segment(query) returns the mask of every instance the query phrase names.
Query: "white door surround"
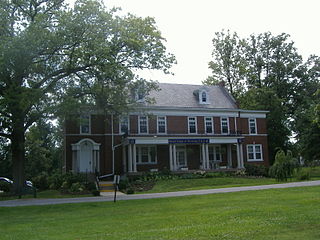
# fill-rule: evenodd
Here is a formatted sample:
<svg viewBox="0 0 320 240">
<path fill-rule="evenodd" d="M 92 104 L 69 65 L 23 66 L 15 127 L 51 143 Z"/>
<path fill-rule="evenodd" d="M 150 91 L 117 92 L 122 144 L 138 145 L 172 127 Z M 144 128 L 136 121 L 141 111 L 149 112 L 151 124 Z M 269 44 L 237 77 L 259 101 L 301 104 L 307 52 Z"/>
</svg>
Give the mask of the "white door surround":
<svg viewBox="0 0 320 240">
<path fill-rule="evenodd" d="M 87 138 L 85 138 L 74 144 L 71 144 L 72 148 L 72 170 L 75 172 L 99 172 L 100 170 L 99 165 L 100 146 L 101 144 L 95 142 L 91 139 Z"/>
</svg>

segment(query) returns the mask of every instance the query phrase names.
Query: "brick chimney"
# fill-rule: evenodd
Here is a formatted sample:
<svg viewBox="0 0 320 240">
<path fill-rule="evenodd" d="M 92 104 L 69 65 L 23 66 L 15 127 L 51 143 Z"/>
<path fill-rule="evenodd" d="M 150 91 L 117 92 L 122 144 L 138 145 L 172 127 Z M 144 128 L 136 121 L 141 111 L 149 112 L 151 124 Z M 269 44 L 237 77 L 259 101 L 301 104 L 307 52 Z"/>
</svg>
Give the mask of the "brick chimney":
<svg viewBox="0 0 320 240">
<path fill-rule="evenodd" d="M 218 84 L 219 86 L 224 88 L 225 86 L 225 81 L 220 81 Z"/>
</svg>

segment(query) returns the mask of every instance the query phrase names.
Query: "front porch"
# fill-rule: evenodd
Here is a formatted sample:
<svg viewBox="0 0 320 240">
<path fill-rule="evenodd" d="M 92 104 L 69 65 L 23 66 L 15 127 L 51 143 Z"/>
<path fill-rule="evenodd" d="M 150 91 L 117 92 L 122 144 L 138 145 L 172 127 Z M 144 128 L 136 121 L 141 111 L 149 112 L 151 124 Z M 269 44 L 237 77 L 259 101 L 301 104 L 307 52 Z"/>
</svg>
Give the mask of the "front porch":
<svg viewBox="0 0 320 240">
<path fill-rule="evenodd" d="M 182 139 L 175 138 L 167 139 L 128 139 L 127 144 L 124 143 L 122 157 L 123 172 L 128 173 L 133 173 L 151 171 L 161 171 L 166 169 L 176 173 L 180 173 L 200 170 L 207 171 L 233 171 L 244 168 L 243 148 L 241 138 L 230 138 L 194 139 L 196 138 Z"/>
</svg>

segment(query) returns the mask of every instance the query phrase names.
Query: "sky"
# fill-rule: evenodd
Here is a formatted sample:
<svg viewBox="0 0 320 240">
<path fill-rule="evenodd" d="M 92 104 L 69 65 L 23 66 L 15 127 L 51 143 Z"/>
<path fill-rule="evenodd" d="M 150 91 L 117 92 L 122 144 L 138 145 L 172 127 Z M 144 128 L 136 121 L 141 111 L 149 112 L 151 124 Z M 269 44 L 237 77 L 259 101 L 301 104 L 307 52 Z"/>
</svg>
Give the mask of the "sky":
<svg viewBox="0 0 320 240">
<path fill-rule="evenodd" d="M 310 54 L 320 55 L 320 16 L 319 12 L 320 8 L 320 0 L 200 0 L 196 1 L 190 0 L 104 0 L 107 7 L 121 7 L 123 12 L 129 12 L 135 15 L 143 17 L 149 16 L 154 17 L 158 28 L 167 42 L 165 45 L 169 51 L 175 55 L 178 63 L 170 70 L 174 72 L 174 75 L 166 75 L 159 72 L 147 70 L 142 73 L 143 77 L 161 82 L 174 83 L 199 84 L 211 74 L 207 63 L 212 59 L 211 54 L 213 49 L 212 44 L 212 40 L 215 32 L 219 32 L 223 29 L 237 32 L 240 37 L 246 37 L 253 33 L 257 34 L 269 31 L 274 35 L 276 35 L 284 32 L 291 35 L 291 40 L 295 41 L 295 46 L 300 54 L 306 59 Z"/>
</svg>

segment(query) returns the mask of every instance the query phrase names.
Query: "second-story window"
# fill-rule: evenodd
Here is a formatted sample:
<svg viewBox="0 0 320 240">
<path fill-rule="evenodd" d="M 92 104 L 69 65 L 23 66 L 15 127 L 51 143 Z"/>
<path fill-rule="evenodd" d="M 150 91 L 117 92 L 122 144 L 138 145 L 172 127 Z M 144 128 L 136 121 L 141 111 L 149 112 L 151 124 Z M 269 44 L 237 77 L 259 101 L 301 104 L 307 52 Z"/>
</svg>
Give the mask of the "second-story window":
<svg viewBox="0 0 320 240">
<path fill-rule="evenodd" d="M 223 117 L 222 119 L 221 117 L 221 133 L 224 134 L 228 134 L 229 132 L 229 128 L 228 119 L 227 117 Z"/>
<path fill-rule="evenodd" d="M 157 123 L 158 129 L 158 133 L 166 133 L 166 117 L 162 116 L 158 116 Z"/>
<path fill-rule="evenodd" d="M 85 114 L 80 116 L 80 134 L 89 134 L 90 132 L 90 116 L 89 114 Z"/>
<path fill-rule="evenodd" d="M 122 134 L 128 134 L 129 130 L 129 117 L 127 116 L 122 116 L 120 119 L 120 127 L 119 127 L 121 135 Z"/>
<path fill-rule="evenodd" d="M 208 134 L 212 134 L 213 132 L 213 124 L 212 117 L 205 117 L 205 132 Z"/>
<path fill-rule="evenodd" d="M 249 134 L 257 134 L 256 119 L 254 118 L 250 118 L 249 121 Z"/>
<path fill-rule="evenodd" d="M 196 130 L 196 118 L 194 117 L 189 117 L 188 119 L 188 123 L 189 133 L 194 133 L 198 132 Z"/>
<path fill-rule="evenodd" d="M 147 116 L 139 116 L 139 133 L 148 133 L 148 120 Z"/>
</svg>

